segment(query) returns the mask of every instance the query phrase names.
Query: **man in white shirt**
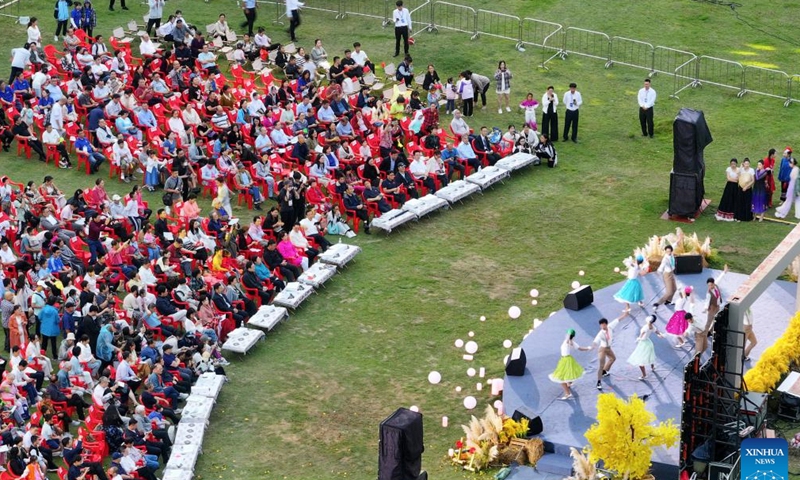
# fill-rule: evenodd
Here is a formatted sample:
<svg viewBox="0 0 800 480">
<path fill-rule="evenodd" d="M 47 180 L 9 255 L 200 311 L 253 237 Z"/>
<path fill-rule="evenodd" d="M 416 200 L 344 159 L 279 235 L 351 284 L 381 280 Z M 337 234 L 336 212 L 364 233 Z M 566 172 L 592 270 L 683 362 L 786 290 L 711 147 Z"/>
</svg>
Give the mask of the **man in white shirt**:
<svg viewBox="0 0 800 480">
<path fill-rule="evenodd" d="M 571 140 L 575 143 L 577 143 L 577 139 L 579 115 L 579 109 L 582 104 L 582 95 L 576 90 L 577 86 L 574 82 L 569 84 L 569 90 L 563 95 L 563 102 L 566 108 L 565 121 L 565 125 L 563 135 L 563 141 L 566 142 L 569 136 L 570 129 L 572 129 Z"/>
<path fill-rule="evenodd" d="M 139 269 L 138 273 L 141 281 L 144 285 L 149 286 L 154 286 L 159 282 L 152 271 L 152 265 L 148 262 L 142 265 Z"/>
<path fill-rule="evenodd" d="M 657 271 L 662 274 L 665 287 L 665 294 L 657 301 L 652 305 L 657 309 L 659 305 L 663 304 L 668 306 L 673 304 L 671 303 L 676 291 L 675 268 L 675 258 L 673 254 L 673 249 L 672 245 L 667 245 L 665 248 L 665 254 Z"/>
<path fill-rule="evenodd" d="M 300 8 L 305 4 L 297 0 L 286 0 L 286 15 L 290 22 L 290 26 L 289 31 L 292 43 L 293 42 L 297 41 L 296 34 L 296 29 L 300 26 L 301 22 L 300 13 L 299 15 Z M 252 35 L 252 31 L 248 33 Z"/>
<path fill-rule="evenodd" d="M 435 191 L 435 182 L 428 174 L 428 166 L 420 150 L 415 150 L 413 158 L 409 166 L 409 171 L 416 180 L 421 180 L 429 191 Z"/>
<path fill-rule="evenodd" d="M 266 106 L 260 98 L 257 92 L 253 92 L 251 97 L 251 101 L 248 105 L 248 112 L 251 117 L 258 118 L 262 117 L 266 111 Z"/>
<path fill-rule="evenodd" d="M 114 94 L 111 100 L 105 107 L 105 113 L 108 117 L 113 118 L 118 117 L 123 108 L 120 102 L 120 94 Z"/>
<path fill-rule="evenodd" d="M 208 43 L 203 46 L 202 52 L 198 55 L 197 59 L 201 64 L 202 68 L 206 69 L 210 74 L 215 75 L 220 73 L 218 67 L 216 66 L 217 56 L 213 53 L 209 51 Z"/>
<path fill-rule="evenodd" d="M 11 52 L 11 74 L 7 85 L 12 85 L 18 74 L 23 72 L 30 63 L 31 52 L 28 43 L 22 48 L 14 48 Z"/>
<path fill-rule="evenodd" d="M 412 29 L 412 24 L 409 10 L 403 6 L 403 0 L 399 0 L 395 3 L 397 8 L 393 11 L 393 22 L 395 26 L 395 40 L 396 38 L 394 58 L 395 57 L 399 56 L 400 41 L 402 36 L 404 47 L 404 53 L 407 57 L 409 54 L 409 33 Z"/>
<path fill-rule="evenodd" d="M 278 122 L 273 129 L 270 136 L 274 144 L 279 147 L 284 147 L 290 143 L 290 139 L 283 130 L 284 126 L 282 122 Z"/>
<path fill-rule="evenodd" d="M 556 142 L 558 139 L 558 124 L 557 107 L 559 102 L 557 94 L 554 93 L 554 86 L 548 86 L 546 91 L 542 98 L 541 104 L 543 113 L 541 127 L 542 128 L 541 133 L 548 136 L 548 137 L 552 142 Z"/>
<path fill-rule="evenodd" d="M 638 94 L 639 114 L 639 118 L 642 132 L 642 136 L 648 136 L 653 139 L 654 133 L 653 108 L 656 100 L 656 91 L 651 88 L 651 83 L 650 78 L 645 78 L 643 88 L 639 90 Z"/>
<path fill-rule="evenodd" d="M 49 82 L 50 78 L 43 69 L 36 72 L 33 76 L 31 80 L 31 85 L 34 91 L 35 95 L 39 98 L 41 98 L 44 85 L 45 85 Z"/>
<path fill-rule="evenodd" d="M 98 128 L 95 132 L 96 137 L 102 148 L 108 147 L 115 143 L 116 143 L 117 139 L 113 132 L 105 120 L 106 119 L 101 119 L 98 124 Z"/>
<path fill-rule="evenodd" d="M 269 135 L 266 127 L 261 127 L 260 132 L 258 136 L 255 141 L 255 146 L 259 154 L 264 154 L 269 152 L 272 148 L 272 142 Z"/>
<path fill-rule="evenodd" d="M 328 100 L 324 100 L 321 105 L 317 113 L 317 119 L 321 122 L 332 123 L 336 121 L 336 116 Z"/>
<path fill-rule="evenodd" d="M 103 103 L 107 100 L 110 95 L 110 91 L 103 80 L 98 80 L 96 85 L 92 91 L 93 96 L 98 103 Z"/>
<path fill-rule="evenodd" d="M 374 66 L 369 60 L 367 53 L 361 49 L 361 45 L 360 42 L 355 42 L 353 45 L 354 49 L 351 53 L 351 58 L 355 61 L 357 65 L 363 67 L 367 66 L 374 72 Z"/>
<path fill-rule="evenodd" d="M 45 146 L 46 149 L 48 145 L 55 145 L 58 152 L 59 152 L 61 159 L 60 164 L 66 166 L 70 165 L 70 162 L 68 153 L 61 135 L 58 131 L 54 129 L 52 124 L 47 126 L 45 132 L 42 133 L 42 142 Z"/>
<path fill-rule="evenodd" d="M 148 3 L 149 9 L 148 18 L 148 22 L 146 28 L 147 34 L 150 35 L 151 34 L 151 30 L 154 26 L 157 34 L 158 29 L 161 25 L 163 13 L 164 0 L 149 0 Z"/>
<path fill-rule="evenodd" d="M 66 106 L 66 98 L 62 97 L 54 105 L 52 109 L 50 119 L 50 123 L 56 131 L 60 134 L 64 132 L 65 114 Z"/>
<path fill-rule="evenodd" d="M 598 346 L 598 368 L 596 389 L 602 390 L 601 378 L 610 376 L 609 371 L 616 359 L 613 349 L 613 340 L 614 330 L 619 324 L 621 320 L 630 314 L 626 312 L 622 315 L 609 323 L 607 319 L 603 318 L 599 320 L 600 329 L 593 341 L 593 345 Z"/>
</svg>

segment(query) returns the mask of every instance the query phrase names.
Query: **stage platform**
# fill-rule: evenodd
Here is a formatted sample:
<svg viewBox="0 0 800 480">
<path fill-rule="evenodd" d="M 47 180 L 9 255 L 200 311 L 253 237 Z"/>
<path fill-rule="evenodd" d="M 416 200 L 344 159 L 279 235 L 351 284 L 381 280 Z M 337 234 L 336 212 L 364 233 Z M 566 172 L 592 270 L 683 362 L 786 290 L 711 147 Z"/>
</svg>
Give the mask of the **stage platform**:
<svg viewBox="0 0 800 480">
<path fill-rule="evenodd" d="M 544 425 L 543 438 L 546 443 L 546 450 L 561 455 L 569 455 L 569 447 L 581 448 L 588 444 L 583 434 L 595 422 L 597 397 L 596 380 L 598 366 L 596 350 L 572 354 L 586 370 L 586 375 L 573 385 L 573 398 L 563 401 L 558 399 L 563 393 L 561 386 L 548 378 L 560 358 L 559 348 L 569 328 L 576 329 L 575 341 L 582 346 L 589 346 L 598 331 L 598 319 L 605 317 L 610 321 L 621 315 L 624 305 L 614 300 L 613 296 L 622 286 L 624 281 L 594 292 L 594 304 L 580 311 L 560 310 L 534 330 L 521 344 L 527 356 L 527 366 L 523 377 L 506 376 L 503 395 L 504 409 L 510 415 L 522 405 L 542 417 Z M 660 274 L 654 273 L 642 277 L 646 309 L 632 306 L 632 315 L 621 321 L 614 333 L 614 348 L 617 358 L 609 376 L 602 380 L 603 393 L 614 393 L 620 397 L 647 396 L 647 407 L 662 421 L 672 418 L 676 425 L 680 423 L 681 401 L 683 386 L 683 367 L 690 360 L 692 339 L 681 350 L 673 348 L 675 338 L 668 335 L 663 339 L 651 335 L 658 358 L 654 375 L 649 368 L 646 381 L 639 381 L 639 368 L 626 362 L 635 347 L 635 339 L 648 314 L 653 312 L 652 303 L 664 293 Z M 746 367 L 751 365 L 784 331 L 794 311 L 796 284 L 778 280 L 752 307 L 754 327 L 758 342 Z M 718 277 L 722 272 L 708 269 L 700 274 L 684 274 L 677 277 L 679 288 L 690 284 L 695 290 L 694 316 L 705 320 L 704 309 L 707 277 Z M 670 449 L 657 449 L 653 454 L 654 469 L 662 474 L 658 479 L 677 479 L 678 445 Z M 720 283 L 724 299 L 731 295 L 748 276 L 729 272 Z M 673 309 L 662 306 L 656 312 L 659 318 L 656 324 L 662 333 Z"/>
</svg>

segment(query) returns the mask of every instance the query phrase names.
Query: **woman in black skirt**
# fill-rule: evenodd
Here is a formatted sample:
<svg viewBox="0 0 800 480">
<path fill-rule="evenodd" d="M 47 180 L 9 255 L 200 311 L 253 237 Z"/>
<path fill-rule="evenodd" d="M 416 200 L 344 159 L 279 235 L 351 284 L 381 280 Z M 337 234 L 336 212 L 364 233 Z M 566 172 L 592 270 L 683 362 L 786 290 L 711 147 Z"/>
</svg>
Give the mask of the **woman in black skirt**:
<svg viewBox="0 0 800 480">
<path fill-rule="evenodd" d="M 751 221 L 755 218 L 752 211 L 753 187 L 755 180 L 755 172 L 750 166 L 749 159 L 745 158 L 739 171 L 738 186 L 739 190 L 734 209 L 734 217 L 736 221 Z"/>
<path fill-rule="evenodd" d="M 718 221 L 734 221 L 734 210 L 739 190 L 738 184 L 739 172 L 738 162 L 736 158 L 730 160 L 730 165 L 726 170 L 726 175 L 727 181 L 715 216 Z"/>
</svg>

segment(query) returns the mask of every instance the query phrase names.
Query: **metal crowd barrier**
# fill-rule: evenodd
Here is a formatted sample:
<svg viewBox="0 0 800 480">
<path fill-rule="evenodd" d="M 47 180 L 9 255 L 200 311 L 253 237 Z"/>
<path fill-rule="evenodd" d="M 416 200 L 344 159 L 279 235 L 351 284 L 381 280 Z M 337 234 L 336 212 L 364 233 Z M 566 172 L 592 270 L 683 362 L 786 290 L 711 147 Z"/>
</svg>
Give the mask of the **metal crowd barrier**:
<svg viewBox="0 0 800 480">
<path fill-rule="evenodd" d="M 744 81 L 745 86 L 744 93 L 752 93 L 781 99 L 785 100 L 784 106 L 791 104 L 791 89 L 792 78 L 786 73 L 782 71 L 760 67 L 750 66 L 745 66 Z"/>
<path fill-rule="evenodd" d="M 518 47 L 530 46 L 541 47 L 542 57 L 540 67 L 546 69 L 545 63 L 563 54 L 560 45 L 563 45 L 563 40 L 558 46 L 548 45 L 548 40 L 555 37 L 563 34 L 563 29 L 562 25 L 554 23 L 526 17 L 522 19 L 520 30 L 520 40 Z"/>
<path fill-rule="evenodd" d="M 609 59 L 605 66 L 607 69 L 615 65 L 622 65 L 646 70 L 651 77 L 654 73 L 654 63 L 655 49 L 653 45 L 649 43 L 623 37 L 615 36 L 611 39 L 609 55 Z"/>
<path fill-rule="evenodd" d="M 520 35 L 521 21 L 519 17 L 512 15 L 480 9 L 477 12 L 477 31 L 478 35 L 484 35 L 488 36 L 516 42 L 514 48 L 520 49 L 521 45 Z"/>
<path fill-rule="evenodd" d="M 745 93 L 744 84 L 744 67 L 738 62 L 723 59 L 704 55 L 698 58 L 697 76 L 696 80 L 700 86 L 705 84 L 712 85 L 724 88 L 729 88 L 737 91 L 737 96 L 740 97 Z"/>
<path fill-rule="evenodd" d="M 285 25 L 283 20 L 286 16 L 285 3 L 278 0 L 257 0 L 257 3 L 261 5 L 274 5 L 275 14 L 271 24 L 275 25 Z"/>
<path fill-rule="evenodd" d="M 573 54 L 601 60 L 609 62 L 609 53 L 610 39 L 607 34 L 600 32 L 572 27 L 568 27 L 564 36 L 564 40 L 563 55 Z"/>
<path fill-rule="evenodd" d="M 790 83 L 790 97 L 786 104 L 787 106 L 794 102 L 800 103 L 800 74 L 796 74 L 791 77 Z"/>
<path fill-rule="evenodd" d="M 358 16 L 362 16 L 381 20 L 384 27 L 388 24 L 387 18 L 389 18 L 388 6 L 388 2 L 381 2 L 373 0 L 341 0 L 340 7 L 339 18 L 345 18 L 349 15 Z"/>
<path fill-rule="evenodd" d="M 672 98 L 679 99 L 678 94 L 682 91 L 688 88 L 694 88 L 699 85 L 697 80 L 698 72 L 698 62 L 696 56 L 692 55 L 690 59 L 676 67 L 673 72 L 673 93 L 669 96 Z M 685 83 L 688 79 L 689 83 Z"/>
<path fill-rule="evenodd" d="M 443 1 L 437 1 L 432 4 L 430 22 L 426 29 L 430 32 L 438 32 L 440 29 L 454 31 L 469 34 L 472 41 L 478 37 L 477 26 L 477 13 L 473 8 L 447 2 Z"/>
<path fill-rule="evenodd" d="M 692 61 L 697 57 L 693 53 L 661 46 L 656 46 L 654 50 L 653 66 L 652 70 L 654 75 L 661 73 L 669 75 L 673 75 L 680 66 L 684 65 L 688 62 Z"/>
</svg>

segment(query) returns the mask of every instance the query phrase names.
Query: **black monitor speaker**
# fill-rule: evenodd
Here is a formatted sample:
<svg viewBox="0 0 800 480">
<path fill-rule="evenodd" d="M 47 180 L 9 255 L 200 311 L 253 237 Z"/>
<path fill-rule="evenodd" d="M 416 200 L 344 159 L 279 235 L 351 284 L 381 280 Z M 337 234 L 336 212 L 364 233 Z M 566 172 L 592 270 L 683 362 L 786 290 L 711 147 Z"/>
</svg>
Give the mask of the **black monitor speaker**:
<svg viewBox="0 0 800 480">
<path fill-rule="evenodd" d="M 506 374 L 510 376 L 523 376 L 526 368 L 526 356 L 524 350 L 520 347 L 516 347 L 509 356 L 505 368 Z"/>
<path fill-rule="evenodd" d="M 577 311 L 582 309 L 592 304 L 593 302 L 593 292 L 590 285 L 585 285 L 568 293 L 563 302 L 566 309 Z"/>
<path fill-rule="evenodd" d="M 683 274 L 702 273 L 703 269 L 702 259 L 702 255 L 682 255 L 678 256 L 675 256 L 675 274 Z"/>
<path fill-rule="evenodd" d="M 532 436 L 537 435 L 543 432 L 543 423 L 540 416 L 527 407 L 522 406 L 515 410 L 512 416 L 512 419 L 517 422 L 524 418 L 528 420 L 528 429 L 527 436 Z"/>
</svg>

